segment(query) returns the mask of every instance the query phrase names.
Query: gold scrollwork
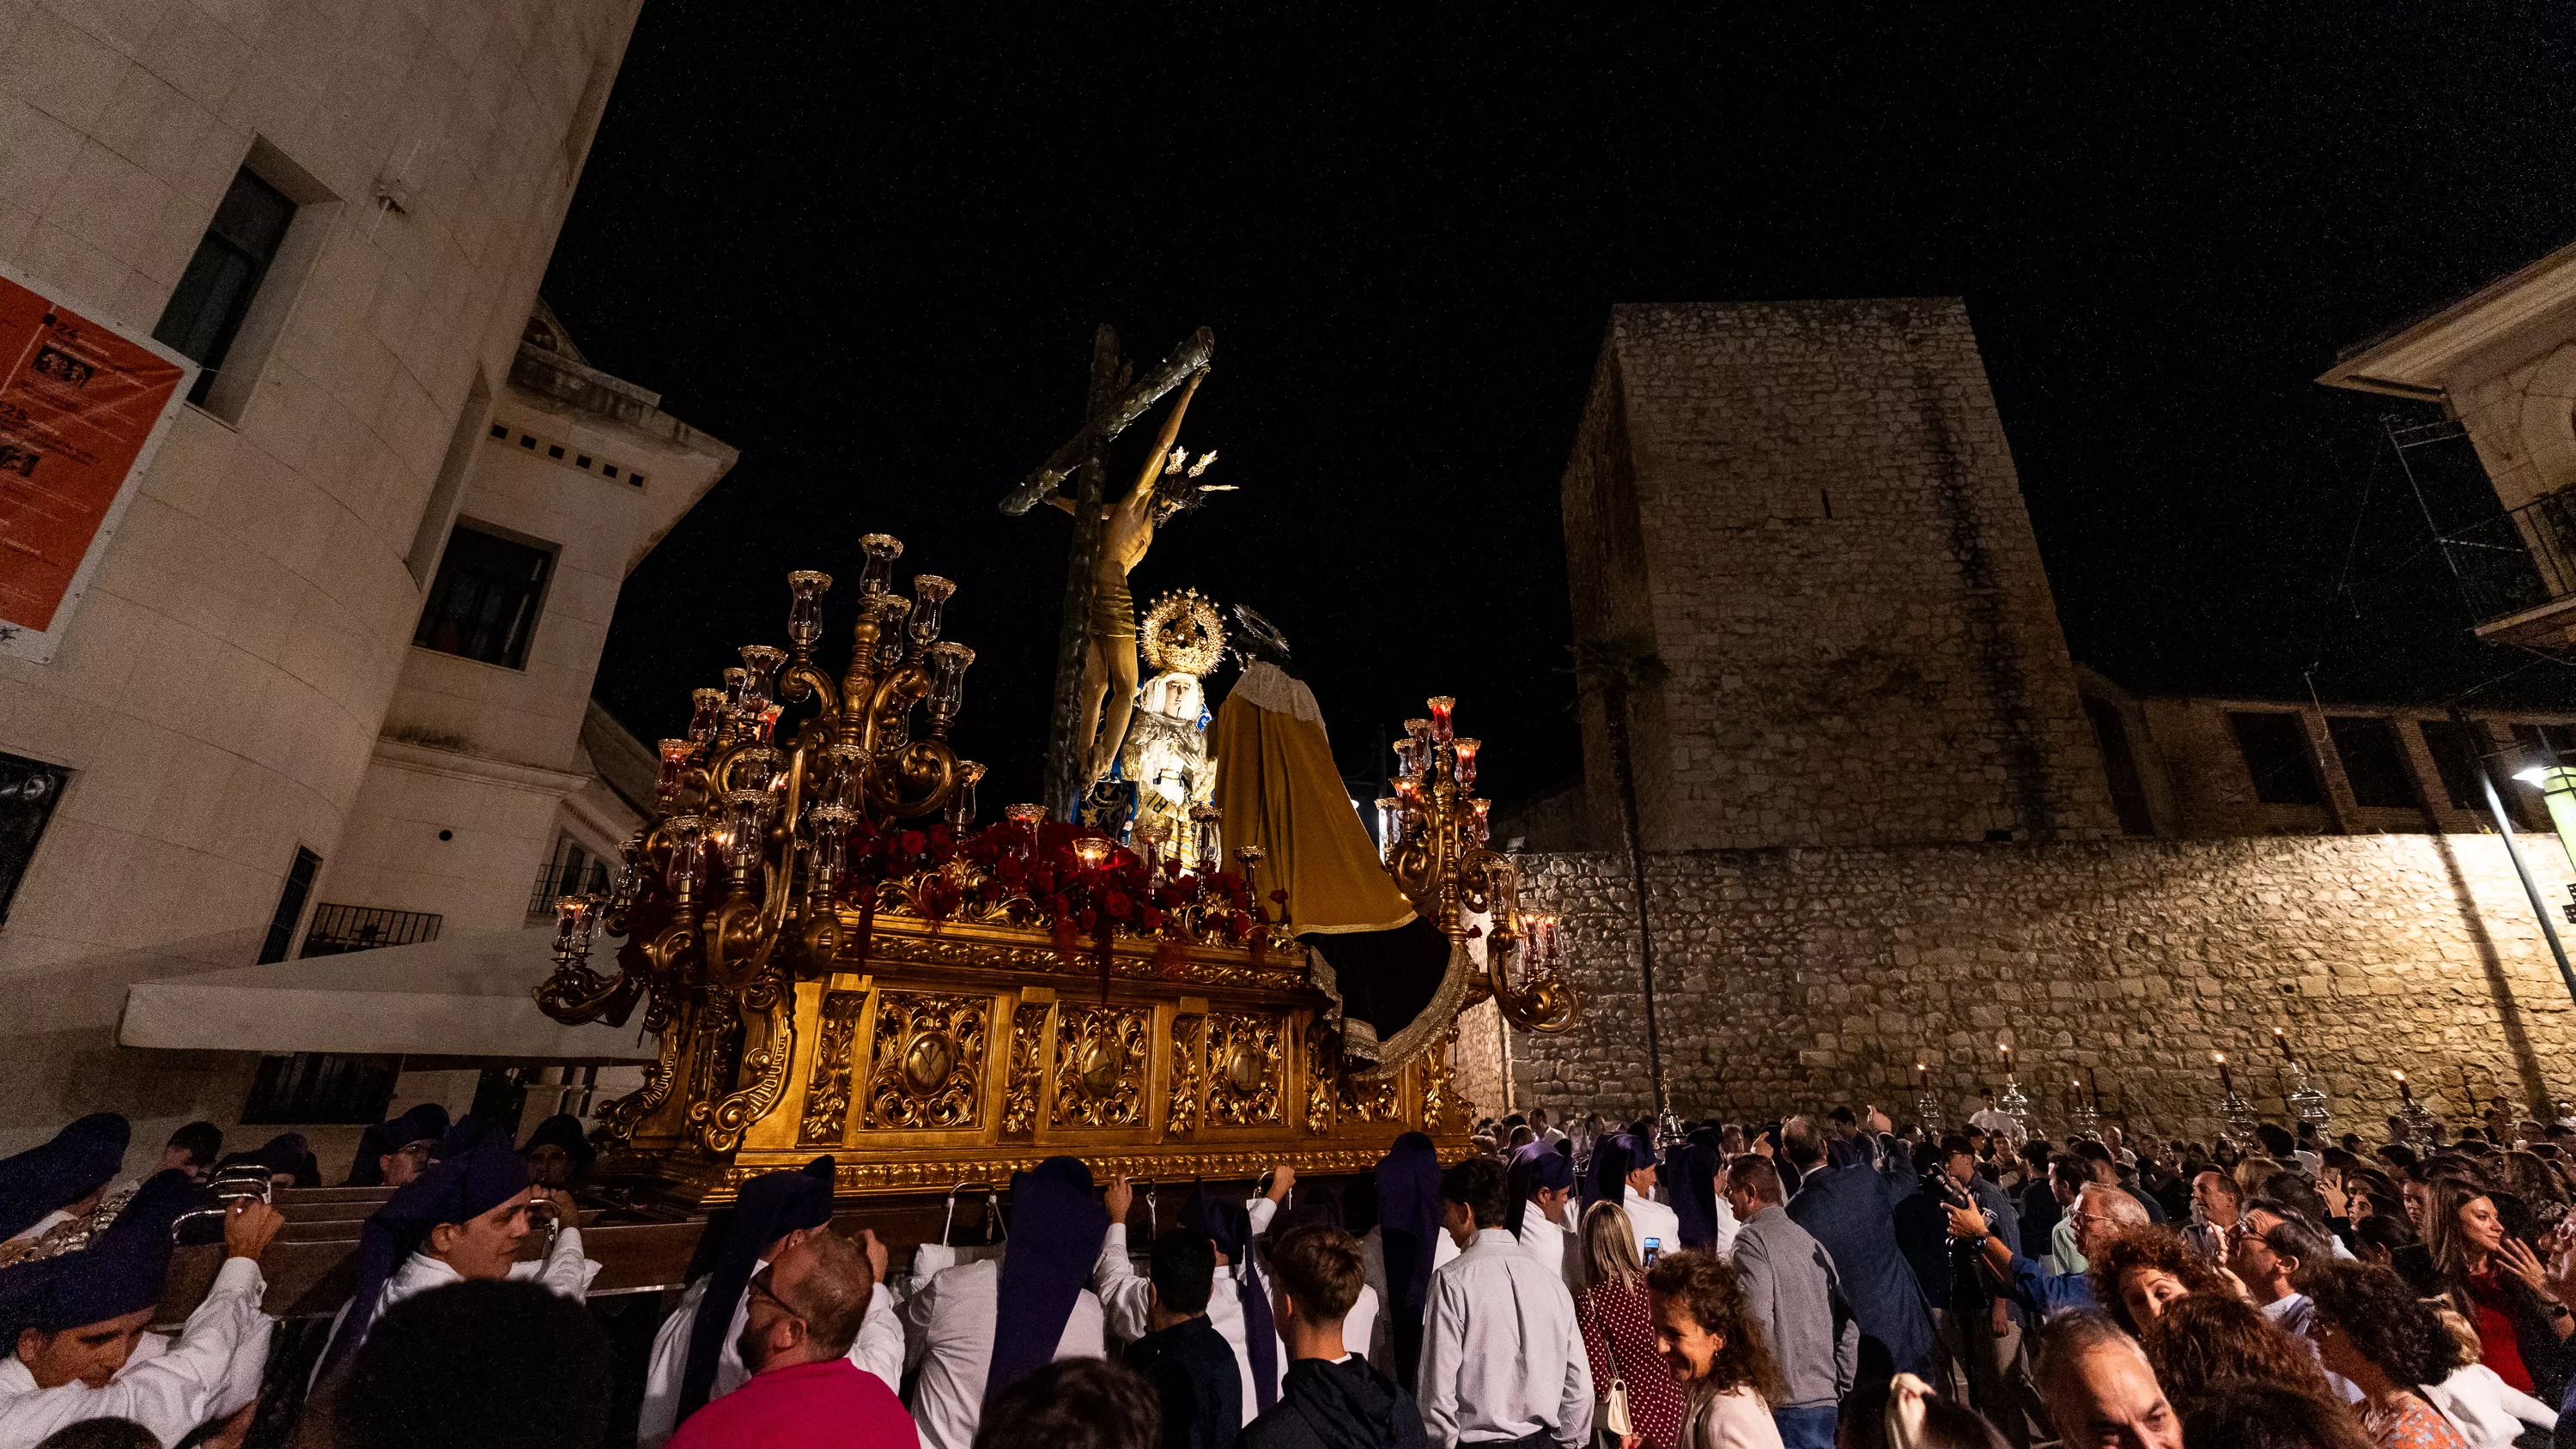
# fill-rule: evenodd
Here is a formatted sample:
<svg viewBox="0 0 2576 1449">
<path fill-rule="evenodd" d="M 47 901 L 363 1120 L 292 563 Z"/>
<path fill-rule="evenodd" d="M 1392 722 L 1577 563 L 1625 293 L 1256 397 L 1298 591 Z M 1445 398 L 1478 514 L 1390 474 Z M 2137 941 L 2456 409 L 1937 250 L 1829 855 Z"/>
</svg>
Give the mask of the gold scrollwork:
<svg viewBox="0 0 2576 1449">
<path fill-rule="evenodd" d="M 1398 1078 L 1389 1077 L 1372 1083 L 1346 1079 L 1340 1085 L 1338 1095 L 1340 1115 L 1363 1122 L 1393 1122 L 1403 1119 Z"/>
<path fill-rule="evenodd" d="M 1064 1008 L 1060 1014 L 1054 1066 L 1055 1098 L 1051 1121 L 1055 1126 L 1132 1127 L 1142 1123 L 1148 1018 L 1145 1011 L 1112 1007 Z"/>
<path fill-rule="evenodd" d="M 1000 1126 L 1005 1136 L 1026 1137 L 1034 1130 L 1039 1114 L 1040 1093 L 1044 1079 L 1046 1018 L 1051 1008 L 1050 1004 L 1024 1002 L 1015 1008 Z"/>
<path fill-rule="evenodd" d="M 866 1092 L 865 1127 L 880 1129 L 955 1129 L 975 1126 L 981 1098 L 982 1068 L 991 1005 L 988 997 L 881 992 L 874 1034 L 874 1065 Z"/>
<path fill-rule="evenodd" d="M 857 1028 L 865 1006 L 866 992 L 832 991 L 824 994 L 800 1131 L 800 1146 L 839 1146 L 845 1141 L 851 1100 Z"/>
<path fill-rule="evenodd" d="M 740 1061 L 747 1085 L 716 1100 L 701 1099 L 692 1103 L 688 1116 L 700 1146 L 712 1155 L 734 1152 L 747 1128 L 774 1110 L 783 1095 L 793 1051 L 794 1033 L 793 994 L 784 967 L 773 964 L 739 994 L 746 1039 L 755 1012 L 762 1030 L 757 1043 L 746 1040 Z"/>
<path fill-rule="evenodd" d="M 1453 1073 L 1451 1054 L 1457 1040 L 1454 1029 L 1434 1039 L 1421 1058 L 1423 1090 L 1421 1118 L 1422 1130 L 1435 1135 L 1445 1130 L 1456 1106 L 1455 1098 L 1450 1091 Z"/>
<path fill-rule="evenodd" d="M 626 1142 L 645 1120 L 664 1105 L 677 1081 L 683 1044 L 693 1039 L 695 1011 L 670 1006 L 665 996 L 657 994 L 648 1008 L 644 1029 L 661 1034 L 656 1060 L 645 1068 L 644 1081 L 638 1090 L 607 1105 L 599 1114 L 615 1141 Z"/>
<path fill-rule="evenodd" d="M 1209 1126 L 1246 1126 L 1279 1121 L 1284 1073 L 1281 1021 L 1274 1015 L 1220 1012 L 1209 1017 L 1209 1074 L 1211 1086 L 1207 1108 Z"/>
<path fill-rule="evenodd" d="M 1175 1016 L 1171 1044 L 1171 1069 L 1166 1128 L 1167 1136 L 1183 1137 L 1193 1133 L 1198 1123 L 1200 1086 L 1199 1049 L 1207 1018 L 1194 1013 Z"/>
<path fill-rule="evenodd" d="M 1307 1030 L 1306 1129 L 1314 1135 L 1327 1135 L 1335 1126 L 1335 1113 L 1332 1065 L 1325 1046 L 1323 1023 L 1315 1022 Z"/>
</svg>

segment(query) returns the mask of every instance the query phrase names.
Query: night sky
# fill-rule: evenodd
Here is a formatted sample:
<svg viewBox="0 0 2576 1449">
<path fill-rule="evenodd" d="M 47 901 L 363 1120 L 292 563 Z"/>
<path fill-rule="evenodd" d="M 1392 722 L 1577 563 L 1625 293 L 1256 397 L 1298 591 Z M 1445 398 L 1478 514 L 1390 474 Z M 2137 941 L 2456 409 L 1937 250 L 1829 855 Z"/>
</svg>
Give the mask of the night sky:
<svg viewBox="0 0 2576 1449">
<path fill-rule="evenodd" d="M 2271 17 L 2144 10 L 2131 30 L 2056 6 L 1965 21 L 1837 7 L 1832 23 L 1721 5 L 1670 15 L 1516 6 L 1335 14 L 1316 7 L 897 7 L 648 0 L 544 289 L 593 364 L 662 392 L 670 412 L 742 449 L 743 461 L 627 582 L 596 693 L 644 739 L 673 732 L 740 643 L 781 642 L 787 570 L 819 567 L 841 578 L 826 645 L 837 669 L 865 531 L 902 537 L 902 566 L 957 578 L 948 634 L 978 648 L 956 741 L 991 766 L 983 812 L 1035 795 L 1069 520 L 1048 508 L 1006 519 L 994 502 L 1079 424 L 1094 323 L 1115 324 L 1140 372 L 1200 324 L 1218 341 L 1182 445 L 1223 451 L 1210 479 L 1240 486 L 1165 529 L 1132 581 L 1139 602 L 1180 586 L 1259 608 L 1282 627 L 1323 703 L 1346 774 L 1382 773 L 1376 743 L 1433 692 L 1457 694 L 1498 799 L 1547 787 L 1577 770 L 1557 482 L 1612 302 L 1959 293 L 1968 300 L 2074 654 L 2135 688 L 2299 695 L 2305 671 L 2329 700 L 2435 700 L 2519 668 L 2479 700 L 2576 703 L 2566 667 L 2465 642 L 2465 615 L 2377 431 L 2392 402 L 2316 388 L 2336 353 L 2576 237 L 2576 36 L 2557 7 L 2309 7 Z M 1122 486 L 1151 442 L 1151 415 L 1117 453 Z M 2453 480 L 2437 508 L 2493 508 Z"/>
</svg>

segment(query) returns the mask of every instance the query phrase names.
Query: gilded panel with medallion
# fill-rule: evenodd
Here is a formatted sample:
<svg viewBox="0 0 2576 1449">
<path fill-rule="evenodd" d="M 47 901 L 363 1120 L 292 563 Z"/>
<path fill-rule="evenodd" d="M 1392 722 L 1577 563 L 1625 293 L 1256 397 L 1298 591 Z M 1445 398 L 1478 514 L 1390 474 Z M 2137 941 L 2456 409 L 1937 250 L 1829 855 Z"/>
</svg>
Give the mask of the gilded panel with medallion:
<svg viewBox="0 0 2576 1449">
<path fill-rule="evenodd" d="M 1052 1125 L 1096 1128 L 1137 1126 L 1143 1123 L 1150 1015 L 1146 1010 L 1116 1007 L 1067 1007 L 1060 1008 L 1055 1056 Z"/>
<path fill-rule="evenodd" d="M 958 1129 L 978 1126 L 991 1001 L 983 996 L 881 992 L 874 1030 L 874 1066 L 869 1078 L 863 1125 L 870 1129 Z"/>
<path fill-rule="evenodd" d="M 1281 1121 L 1286 1072 L 1285 1027 L 1280 1017 L 1265 1014 L 1217 1013 L 1208 1017 L 1210 1087 L 1206 1116 L 1211 1127 L 1253 1126 Z"/>
</svg>

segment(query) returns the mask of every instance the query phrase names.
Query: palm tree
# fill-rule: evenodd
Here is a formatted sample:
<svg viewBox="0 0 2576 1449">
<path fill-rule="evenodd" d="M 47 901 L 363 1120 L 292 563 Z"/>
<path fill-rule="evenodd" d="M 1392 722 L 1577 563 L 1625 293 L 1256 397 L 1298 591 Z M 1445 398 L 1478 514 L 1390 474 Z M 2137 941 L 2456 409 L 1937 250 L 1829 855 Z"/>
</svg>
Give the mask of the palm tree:
<svg viewBox="0 0 2576 1449">
<path fill-rule="evenodd" d="M 1671 673 L 1646 634 L 1639 632 L 1576 641 L 1571 647 L 1576 685 L 1581 694 L 1598 699 L 1603 706 L 1636 910 L 1653 1109 L 1660 1124 L 1667 1107 L 1662 1068 L 1654 982 L 1654 958 L 1645 875 L 1645 858 L 1635 780 L 1629 713 L 1630 701 L 1637 692 L 1659 687 Z"/>
</svg>

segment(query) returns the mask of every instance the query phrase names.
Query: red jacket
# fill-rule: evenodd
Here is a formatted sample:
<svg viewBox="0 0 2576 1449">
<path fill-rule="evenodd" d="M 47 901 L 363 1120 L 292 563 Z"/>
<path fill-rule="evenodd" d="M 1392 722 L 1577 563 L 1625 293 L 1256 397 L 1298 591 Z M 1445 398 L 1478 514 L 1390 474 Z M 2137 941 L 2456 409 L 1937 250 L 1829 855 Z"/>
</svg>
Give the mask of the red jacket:
<svg viewBox="0 0 2576 1449">
<path fill-rule="evenodd" d="M 758 1373 L 739 1390 L 712 1401 L 682 1424 L 667 1449 L 852 1449 L 919 1449 L 915 1423 L 890 1388 L 843 1357 Z"/>
</svg>

